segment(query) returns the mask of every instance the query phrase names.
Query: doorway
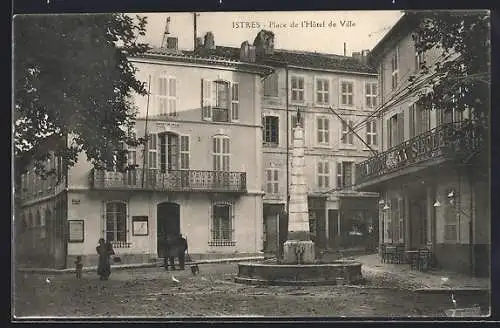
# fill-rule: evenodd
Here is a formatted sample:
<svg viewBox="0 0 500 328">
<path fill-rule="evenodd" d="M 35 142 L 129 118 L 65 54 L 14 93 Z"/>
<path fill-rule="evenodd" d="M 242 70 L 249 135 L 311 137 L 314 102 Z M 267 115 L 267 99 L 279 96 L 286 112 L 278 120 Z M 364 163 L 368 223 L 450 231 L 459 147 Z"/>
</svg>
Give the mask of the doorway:
<svg viewBox="0 0 500 328">
<path fill-rule="evenodd" d="M 157 209 L 157 251 L 158 257 L 163 258 L 164 256 L 165 240 L 168 234 L 171 234 L 176 236 L 180 234 L 180 208 L 179 204 L 166 202 L 158 204 Z"/>
</svg>

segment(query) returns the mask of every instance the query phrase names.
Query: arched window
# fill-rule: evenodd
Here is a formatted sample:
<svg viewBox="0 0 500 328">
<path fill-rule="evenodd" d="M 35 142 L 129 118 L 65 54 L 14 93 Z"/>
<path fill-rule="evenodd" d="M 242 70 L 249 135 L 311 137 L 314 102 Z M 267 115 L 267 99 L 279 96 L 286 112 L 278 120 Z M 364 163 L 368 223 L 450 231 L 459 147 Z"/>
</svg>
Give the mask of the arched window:
<svg viewBox="0 0 500 328">
<path fill-rule="evenodd" d="M 106 204 L 106 215 L 105 230 L 106 240 L 113 242 L 113 241 L 126 242 L 127 240 L 126 204 L 122 202 L 110 202 Z"/>
</svg>

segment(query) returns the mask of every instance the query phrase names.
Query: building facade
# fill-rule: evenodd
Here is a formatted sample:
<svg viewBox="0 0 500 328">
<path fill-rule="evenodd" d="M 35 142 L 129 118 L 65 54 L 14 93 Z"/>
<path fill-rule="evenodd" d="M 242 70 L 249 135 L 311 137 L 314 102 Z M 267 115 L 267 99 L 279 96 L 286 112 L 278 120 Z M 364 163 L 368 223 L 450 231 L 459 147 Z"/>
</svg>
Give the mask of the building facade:
<svg viewBox="0 0 500 328">
<path fill-rule="evenodd" d="M 263 109 L 263 176 L 262 187 L 264 191 L 264 246 L 266 252 L 275 253 L 286 232 L 286 217 L 290 181 L 293 129 L 297 123 L 297 114 L 299 110 L 305 137 L 305 178 L 308 189 L 308 201 L 311 233 L 314 237 L 316 246 L 321 249 L 354 246 L 367 239 L 360 237 L 377 225 L 377 194 L 351 190 L 354 183 L 355 164 L 369 157 L 372 150 L 378 149 L 378 127 L 372 120 L 366 124 L 365 120 L 377 107 L 378 84 L 376 70 L 365 63 L 367 53 L 353 53 L 354 57 L 274 49 L 274 34 L 265 31 L 258 34 L 254 44 L 257 53 L 261 55 L 259 61 L 275 67 L 276 72 L 265 79 L 262 93 Z M 355 134 L 349 129 L 348 124 L 355 130 Z"/>
<path fill-rule="evenodd" d="M 405 14 L 370 53 L 372 63 L 378 67 L 381 109 L 377 112 L 377 125 L 381 127 L 380 153 L 356 165 L 356 189 L 380 193 L 379 240 L 381 251 L 385 245 L 403 245 L 405 250 L 416 250 L 426 247 L 431 249 L 439 267 L 449 270 L 484 275 L 489 274 L 490 224 L 489 181 L 484 173 L 474 168 L 474 157 L 481 141 L 471 120 L 471 112 L 445 112 L 438 108 L 434 109 L 426 108 L 419 104 L 417 91 L 429 83 L 434 70 L 422 74 L 423 65 L 430 67 L 443 58 L 439 49 L 431 49 L 425 53 L 417 53 L 412 35 L 419 22 L 418 17 Z"/>
<path fill-rule="evenodd" d="M 272 72 L 273 68 L 250 62 L 244 58 L 230 59 L 209 55 L 214 40 L 193 51 L 179 51 L 176 47 L 177 42 L 168 42 L 170 48 L 154 49 L 143 55 L 130 59 L 137 68 L 137 78 L 149 84 L 150 96 L 133 96 L 138 113 L 135 128 L 128 132 L 147 137 L 147 145 L 128 149 L 128 165 L 135 168 L 122 173 L 113 166 L 103 170 L 94 169 L 87 161 L 84 153 L 80 155 L 78 163 L 68 170 L 62 183 L 63 230 L 60 245 L 62 256 L 58 267 L 70 266 L 77 255 L 83 256 L 85 265 L 95 264 L 97 260 L 95 248 L 99 237 L 111 241 L 122 263 L 145 262 L 163 256 L 162 242 L 167 234 L 183 234 L 188 241 L 190 253 L 193 258 L 256 254 L 262 250 L 262 157 L 261 98 L 262 78 Z M 42 222 L 49 220 L 49 214 L 45 215 L 46 202 L 39 199 L 37 178 L 23 178 L 33 191 L 28 190 L 21 207 L 21 216 L 30 217 L 28 227 L 39 229 L 38 212 L 42 217 Z"/>
</svg>

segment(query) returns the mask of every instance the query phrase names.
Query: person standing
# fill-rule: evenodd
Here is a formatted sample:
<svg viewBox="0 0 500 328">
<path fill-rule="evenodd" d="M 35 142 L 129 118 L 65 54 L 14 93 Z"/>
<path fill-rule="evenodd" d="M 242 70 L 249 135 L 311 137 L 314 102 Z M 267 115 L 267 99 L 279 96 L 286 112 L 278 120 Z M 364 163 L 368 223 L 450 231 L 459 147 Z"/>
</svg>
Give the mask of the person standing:
<svg viewBox="0 0 500 328">
<path fill-rule="evenodd" d="M 110 256 L 115 254 L 111 243 L 103 238 L 100 238 L 96 250 L 99 256 L 97 272 L 100 277 L 100 280 L 108 280 L 111 273 L 110 260 Z"/>
<path fill-rule="evenodd" d="M 175 270 L 175 257 L 177 254 L 176 240 L 169 234 L 166 238 L 165 242 L 164 257 L 164 267 L 167 272 L 170 264 L 171 270 Z"/>
<path fill-rule="evenodd" d="M 183 234 L 179 234 L 178 241 L 178 245 L 177 250 L 178 252 L 177 256 L 179 260 L 179 262 L 180 270 L 184 270 L 185 264 L 185 254 L 188 249 L 188 247 L 187 240 L 181 235 Z"/>
</svg>

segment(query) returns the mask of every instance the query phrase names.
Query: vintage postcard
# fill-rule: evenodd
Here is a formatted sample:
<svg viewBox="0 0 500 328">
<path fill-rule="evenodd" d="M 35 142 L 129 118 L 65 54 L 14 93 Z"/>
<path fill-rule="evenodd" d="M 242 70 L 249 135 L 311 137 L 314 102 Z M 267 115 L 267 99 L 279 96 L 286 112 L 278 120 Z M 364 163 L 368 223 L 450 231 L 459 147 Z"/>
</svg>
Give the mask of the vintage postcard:
<svg viewBox="0 0 500 328">
<path fill-rule="evenodd" d="M 80 318 L 105 318 L 306 317 L 341 318 L 478 317 L 490 314 L 490 72 L 490 15 L 488 11 L 369 11 L 221 12 L 183 12 L 16 15 L 13 20 L 13 175 L 13 319 Z"/>
</svg>

